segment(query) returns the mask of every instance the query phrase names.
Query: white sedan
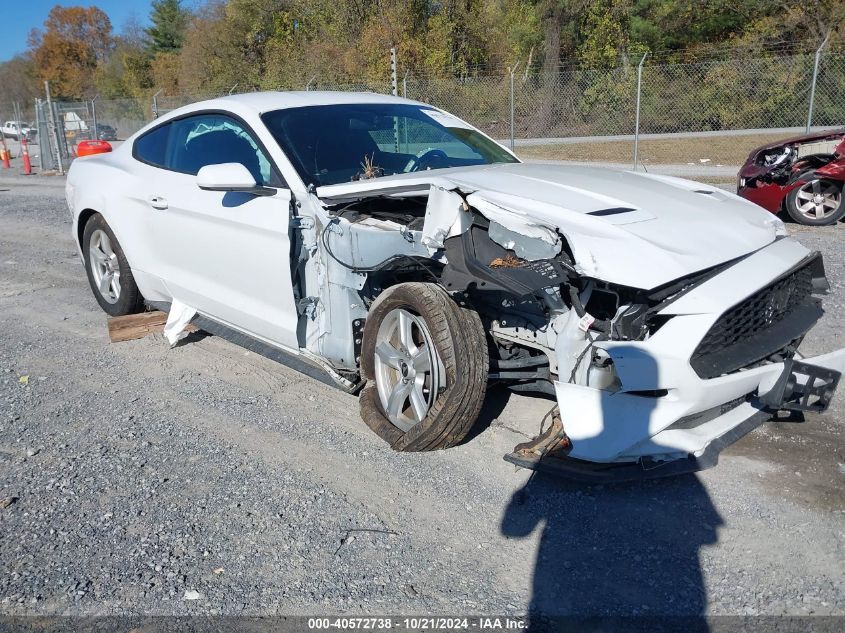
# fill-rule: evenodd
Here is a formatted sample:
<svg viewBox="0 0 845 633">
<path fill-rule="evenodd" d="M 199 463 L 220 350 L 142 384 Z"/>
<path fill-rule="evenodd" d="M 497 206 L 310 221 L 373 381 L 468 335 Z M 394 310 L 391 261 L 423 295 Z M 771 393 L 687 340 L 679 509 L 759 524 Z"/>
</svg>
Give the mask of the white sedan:
<svg viewBox="0 0 845 633">
<path fill-rule="evenodd" d="M 788 236 L 780 220 L 753 204 L 711 186 L 672 178 L 595 169 L 528 164 L 467 123 L 430 105 L 376 94 L 302 92 L 245 94 L 202 102 L 170 112 L 131 137 L 115 152 L 75 159 L 66 185 L 74 232 L 96 300 L 109 315 L 125 315 L 152 307 L 169 310 L 168 329 L 177 330 L 189 322 L 359 394 L 362 420 L 397 451 L 443 449 L 461 443 L 478 417 L 489 383 L 550 400 L 550 422 L 536 440 L 516 447 L 505 459 L 526 467 L 552 470 L 594 480 L 660 476 L 713 466 L 720 450 L 780 410 L 821 411 L 827 408 L 845 363 L 845 349 L 808 360 L 797 350 L 802 339 L 823 313 L 817 296 L 828 289 L 821 258 Z"/>
</svg>

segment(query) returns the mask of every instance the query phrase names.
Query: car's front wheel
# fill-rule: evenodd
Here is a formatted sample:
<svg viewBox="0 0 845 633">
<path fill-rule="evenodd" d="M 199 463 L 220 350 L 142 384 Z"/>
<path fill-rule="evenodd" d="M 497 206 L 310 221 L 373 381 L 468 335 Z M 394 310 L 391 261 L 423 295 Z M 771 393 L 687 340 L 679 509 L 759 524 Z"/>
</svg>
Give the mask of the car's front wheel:
<svg viewBox="0 0 845 633">
<path fill-rule="evenodd" d="M 94 214 L 88 220 L 83 231 L 82 248 L 88 280 L 95 297 L 102 309 L 111 316 L 119 316 L 139 312 L 144 309 L 143 298 L 135 282 L 130 266 L 116 237 L 102 215 Z"/>
<path fill-rule="evenodd" d="M 457 305 L 441 287 L 427 283 L 403 283 L 384 291 L 371 306 L 363 334 L 361 370 L 368 383 L 360 397 L 361 414 L 366 424 L 399 451 L 422 451 L 446 448 L 459 443 L 470 431 L 480 412 L 486 390 L 489 366 L 489 358 L 484 328 L 477 313 Z"/>
<path fill-rule="evenodd" d="M 845 215 L 845 205 L 841 183 L 817 179 L 813 179 L 789 192 L 786 197 L 785 206 L 790 217 L 799 223 L 807 225 L 826 225 L 835 223 Z"/>
</svg>

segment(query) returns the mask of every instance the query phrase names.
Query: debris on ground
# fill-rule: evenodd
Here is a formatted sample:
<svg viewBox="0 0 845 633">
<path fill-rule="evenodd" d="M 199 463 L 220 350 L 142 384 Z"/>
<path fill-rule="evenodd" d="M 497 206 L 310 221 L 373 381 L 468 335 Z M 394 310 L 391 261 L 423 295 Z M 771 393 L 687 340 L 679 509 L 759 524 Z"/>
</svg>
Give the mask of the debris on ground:
<svg viewBox="0 0 845 633">
<path fill-rule="evenodd" d="M 390 535 L 398 535 L 398 533 L 394 531 L 382 529 L 353 528 L 351 529 L 345 530 L 344 535 L 340 540 L 339 544 L 333 555 L 337 555 L 342 548 L 346 545 L 354 542 L 355 538 L 352 533 L 357 532 L 361 532 L 378 533 Z"/>
</svg>

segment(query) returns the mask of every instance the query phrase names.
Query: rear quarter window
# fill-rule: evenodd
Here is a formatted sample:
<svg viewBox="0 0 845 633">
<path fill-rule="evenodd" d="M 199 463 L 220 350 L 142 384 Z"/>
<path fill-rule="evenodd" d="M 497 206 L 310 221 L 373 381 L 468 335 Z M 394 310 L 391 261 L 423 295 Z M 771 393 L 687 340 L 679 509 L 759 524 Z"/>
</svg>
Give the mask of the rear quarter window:
<svg viewBox="0 0 845 633">
<path fill-rule="evenodd" d="M 164 168 L 169 137 L 170 136 L 171 124 L 168 123 L 152 130 L 140 137 L 136 140 L 133 149 L 133 156 L 138 160 L 159 167 Z"/>
</svg>

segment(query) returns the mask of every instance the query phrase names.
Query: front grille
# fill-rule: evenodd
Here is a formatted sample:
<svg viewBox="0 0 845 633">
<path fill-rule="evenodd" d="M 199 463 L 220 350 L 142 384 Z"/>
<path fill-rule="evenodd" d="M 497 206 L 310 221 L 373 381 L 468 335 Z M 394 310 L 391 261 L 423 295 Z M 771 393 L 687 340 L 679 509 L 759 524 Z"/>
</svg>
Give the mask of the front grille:
<svg viewBox="0 0 845 633">
<path fill-rule="evenodd" d="M 821 316 L 822 310 L 812 296 L 814 271 L 818 268 L 817 255 L 725 312 L 710 329 L 691 356 L 690 364 L 701 378 L 713 378 L 749 366 L 783 350 L 803 336 Z"/>
</svg>

